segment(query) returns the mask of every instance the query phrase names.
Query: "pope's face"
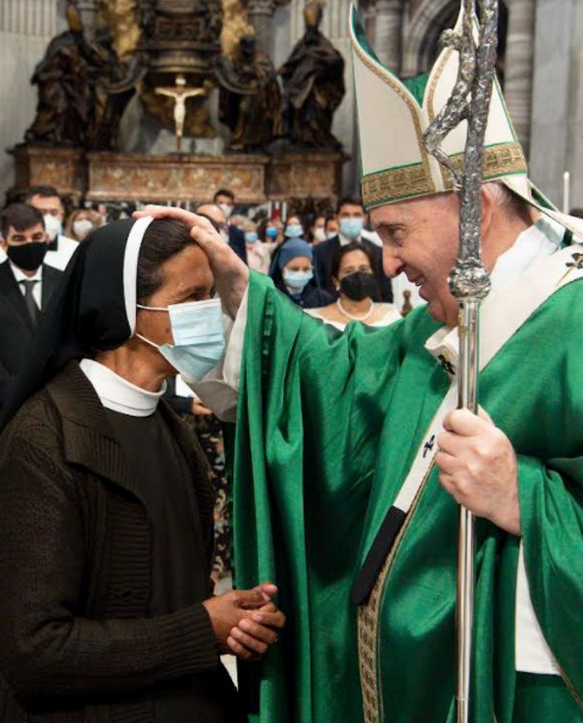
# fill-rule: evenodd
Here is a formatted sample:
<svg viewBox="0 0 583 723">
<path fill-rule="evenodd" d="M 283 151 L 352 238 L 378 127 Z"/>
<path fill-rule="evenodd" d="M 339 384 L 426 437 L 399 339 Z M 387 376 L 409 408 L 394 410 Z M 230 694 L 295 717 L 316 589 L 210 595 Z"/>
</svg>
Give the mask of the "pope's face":
<svg viewBox="0 0 583 723">
<path fill-rule="evenodd" d="M 448 287 L 448 278 L 456 258 L 459 240 L 459 203 L 455 194 L 450 193 L 428 198 L 410 200 L 379 207 L 371 211 L 372 222 L 383 242 L 383 266 L 386 274 L 393 277 L 404 271 L 409 280 L 418 286 L 420 296 L 428 302 L 428 311 L 434 319 L 452 327 L 457 324 L 458 306 Z"/>
</svg>

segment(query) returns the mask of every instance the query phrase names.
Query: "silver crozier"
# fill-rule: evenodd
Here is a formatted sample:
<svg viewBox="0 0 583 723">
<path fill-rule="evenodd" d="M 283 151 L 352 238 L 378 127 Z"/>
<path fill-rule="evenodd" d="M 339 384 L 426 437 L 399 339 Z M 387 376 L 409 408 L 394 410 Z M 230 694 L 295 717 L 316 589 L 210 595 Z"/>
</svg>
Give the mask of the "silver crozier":
<svg viewBox="0 0 583 723">
<path fill-rule="evenodd" d="M 481 302 L 489 292 L 490 280 L 481 258 L 481 189 L 483 177 L 484 142 L 496 65 L 498 13 L 498 0 L 462 0 L 464 13 L 461 32 L 448 31 L 442 38 L 443 44 L 458 51 L 460 60 L 458 76 L 450 98 L 425 134 L 424 142 L 429 152 L 450 171 L 455 189 L 460 198 L 460 243 L 458 257 L 449 279 L 450 290 L 459 303 L 459 367 L 458 371 L 459 407 L 478 413 L 478 388 L 479 312 Z M 474 517 L 463 505 L 460 509 L 457 591 L 457 723 L 469 723 L 471 665 L 474 598 L 475 560 Z M 438 148 L 449 132 L 465 119 L 469 125 L 462 169 Z"/>
</svg>

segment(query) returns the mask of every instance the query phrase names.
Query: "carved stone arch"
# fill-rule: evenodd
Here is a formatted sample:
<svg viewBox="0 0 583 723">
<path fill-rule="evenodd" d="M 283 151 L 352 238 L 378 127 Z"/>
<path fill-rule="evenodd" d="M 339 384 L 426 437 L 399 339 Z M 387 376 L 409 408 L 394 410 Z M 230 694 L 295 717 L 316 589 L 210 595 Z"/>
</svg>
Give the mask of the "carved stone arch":
<svg viewBox="0 0 583 723">
<path fill-rule="evenodd" d="M 403 51 L 401 73 L 403 77 L 411 77 L 428 70 L 435 58 L 439 38 L 443 30 L 451 27 L 459 10 L 459 0 L 422 0 L 418 7 L 412 16 L 406 33 Z"/>
<path fill-rule="evenodd" d="M 421 0 L 413 14 L 406 32 L 402 58 L 401 75 L 405 78 L 417 75 L 430 69 L 439 52 L 439 39 L 444 30 L 453 27 L 460 8 L 460 0 Z M 507 16 L 506 4 L 503 0 L 500 4 L 500 59 L 504 57 Z"/>
</svg>

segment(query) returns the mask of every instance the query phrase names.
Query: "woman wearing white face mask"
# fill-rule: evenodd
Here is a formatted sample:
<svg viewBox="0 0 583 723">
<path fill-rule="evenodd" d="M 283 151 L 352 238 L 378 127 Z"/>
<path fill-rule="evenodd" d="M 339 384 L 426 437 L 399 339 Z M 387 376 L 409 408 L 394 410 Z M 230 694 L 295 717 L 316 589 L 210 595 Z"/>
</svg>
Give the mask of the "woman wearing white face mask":
<svg viewBox="0 0 583 723">
<path fill-rule="evenodd" d="M 247 256 L 248 267 L 263 274 L 268 274 L 273 253 L 273 251 L 280 245 L 276 242 L 262 241 L 261 234 L 265 239 L 265 221 L 258 225 L 251 221 L 247 221 L 243 227 Z"/>
<path fill-rule="evenodd" d="M 333 301 L 333 296 L 318 288 L 312 283 L 314 275 L 313 270 L 313 254 L 311 246 L 306 242 L 300 239 L 293 239 L 283 244 L 277 260 L 277 269 L 271 274 L 277 288 L 285 294 L 295 303 L 305 309 L 315 308 L 328 305 Z"/>
<path fill-rule="evenodd" d="M 87 209 L 78 209 L 69 216 L 65 229 L 65 235 L 70 238 L 78 242 L 83 241 L 98 225 L 92 211 Z"/>
<path fill-rule="evenodd" d="M 286 239 L 294 239 L 298 238 L 305 239 L 304 223 L 298 214 L 288 216 L 286 220 L 284 228 L 284 235 Z"/>
<path fill-rule="evenodd" d="M 326 218 L 326 214 L 318 214 L 313 219 L 313 221 L 310 227 L 309 240 L 314 247 L 326 240 L 326 233 L 325 228 Z"/>
</svg>

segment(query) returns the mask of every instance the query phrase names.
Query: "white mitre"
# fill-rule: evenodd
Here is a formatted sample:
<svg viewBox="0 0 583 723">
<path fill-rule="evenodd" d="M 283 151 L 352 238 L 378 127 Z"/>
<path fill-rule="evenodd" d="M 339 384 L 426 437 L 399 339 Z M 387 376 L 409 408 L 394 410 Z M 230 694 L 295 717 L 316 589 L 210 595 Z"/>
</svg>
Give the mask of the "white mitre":
<svg viewBox="0 0 583 723">
<path fill-rule="evenodd" d="M 382 205 L 453 190 L 449 171 L 427 152 L 423 143 L 423 135 L 450 97 L 457 79 L 459 60 L 458 50 L 446 48 L 441 52 L 430 73 L 407 80 L 401 80 L 379 60 L 368 41 L 354 4 L 350 11 L 350 25 L 360 144 L 362 198 L 367 210 Z M 485 138 L 483 182 L 498 180 L 529 203 L 559 222 L 583 239 L 583 220 L 559 213 L 529 179 L 527 165 L 521 145 L 517 138 L 499 83 L 495 79 Z M 444 138 L 441 148 L 461 169 L 466 144 L 467 122 L 463 121 Z M 454 30 L 460 31 L 464 20 L 463 2 Z"/>
</svg>

